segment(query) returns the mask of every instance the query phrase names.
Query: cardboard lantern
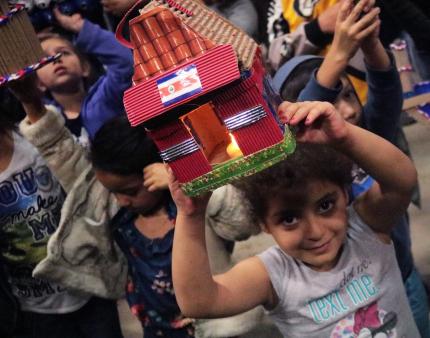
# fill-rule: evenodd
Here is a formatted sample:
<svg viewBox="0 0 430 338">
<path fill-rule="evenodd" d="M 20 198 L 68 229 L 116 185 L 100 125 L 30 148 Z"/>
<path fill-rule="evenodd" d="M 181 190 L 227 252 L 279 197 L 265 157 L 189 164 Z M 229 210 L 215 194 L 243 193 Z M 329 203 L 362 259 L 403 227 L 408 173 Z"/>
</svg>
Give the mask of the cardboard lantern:
<svg viewBox="0 0 430 338">
<path fill-rule="evenodd" d="M 57 59 L 60 55 L 45 57 L 38 39 L 25 10 L 24 5 L 16 4 L 11 7 L 6 0 L 0 0 L 0 86 L 5 84 L 11 81 L 16 80 L 36 70 L 44 65 Z"/>
<path fill-rule="evenodd" d="M 181 2 L 154 0 L 140 10 L 140 15 L 129 21 L 130 43 L 120 35 L 129 14 L 124 17 L 117 30 L 117 39 L 134 50 L 135 69 L 132 87 L 125 92 L 124 103 L 129 121 L 134 126 L 143 123 L 159 149 L 162 159 L 169 164 L 186 194 L 192 196 L 214 189 L 236 178 L 252 174 L 286 158 L 295 148 L 294 138 L 288 129 L 280 126 L 276 118 L 279 96 L 273 92 L 266 77 L 258 45 L 245 33 L 197 1 L 185 0 Z"/>
</svg>

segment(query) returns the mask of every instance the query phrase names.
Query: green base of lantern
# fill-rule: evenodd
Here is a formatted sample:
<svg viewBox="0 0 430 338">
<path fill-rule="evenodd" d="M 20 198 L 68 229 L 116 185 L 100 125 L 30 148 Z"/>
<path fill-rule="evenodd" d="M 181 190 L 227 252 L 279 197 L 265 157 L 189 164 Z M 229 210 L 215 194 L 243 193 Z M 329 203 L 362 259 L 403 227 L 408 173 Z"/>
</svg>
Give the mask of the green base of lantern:
<svg viewBox="0 0 430 338">
<path fill-rule="evenodd" d="M 294 152 L 296 144 L 294 137 L 291 132 L 286 128 L 284 140 L 279 143 L 250 155 L 244 157 L 242 156 L 221 164 L 214 166 L 212 171 L 197 178 L 189 182 L 180 185 L 185 194 L 189 196 L 196 196 L 206 192 L 211 191 L 230 182 L 239 178 L 249 176 L 265 169 L 285 159 L 290 154 Z"/>
</svg>

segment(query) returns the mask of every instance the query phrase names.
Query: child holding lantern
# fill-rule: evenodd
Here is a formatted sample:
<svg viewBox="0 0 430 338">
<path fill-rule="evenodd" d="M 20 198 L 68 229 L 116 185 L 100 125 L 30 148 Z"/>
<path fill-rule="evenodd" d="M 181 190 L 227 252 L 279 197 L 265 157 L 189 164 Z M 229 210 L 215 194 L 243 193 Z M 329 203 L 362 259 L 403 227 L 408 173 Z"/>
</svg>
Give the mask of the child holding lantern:
<svg viewBox="0 0 430 338">
<path fill-rule="evenodd" d="M 13 300 L 8 308 L 2 308 L 1 336 L 8 337 L 31 338 L 35 337 L 52 338 L 64 337 L 77 338 L 101 337 L 122 338 L 115 302 L 95 297 L 67 288 L 63 284 L 54 282 L 42 277 L 33 275 L 35 269 L 46 256 L 48 241 L 54 236 L 58 228 L 68 186 L 63 186 L 54 175 L 41 155 L 18 131 L 13 120 L 18 120 L 16 115 L 9 119 L 14 106 L 4 99 L 0 106 L 0 233 L 2 306 L 7 305 L 6 298 Z M 27 103 L 31 100 L 33 91 L 20 90 L 20 85 L 16 80 L 33 71 L 52 59 L 43 57 L 43 53 L 35 33 L 22 7 L 17 6 L 7 13 L 8 5 L 6 1 L 0 1 L 1 19 L 0 31 L 1 47 L 0 84 L 7 83 L 19 92 L 21 101 Z M 29 105 L 30 109 L 41 110 L 40 93 L 35 105 Z M 8 316 L 10 320 L 7 327 L 4 326 Z M 10 288 L 11 294 L 7 294 Z"/>
<path fill-rule="evenodd" d="M 170 190 L 178 209 L 173 252 L 173 278 L 178 302 L 184 314 L 195 317 L 214 318 L 233 315 L 261 304 L 267 309 L 284 336 L 311 337 L 341 336 L 345 334 L 363 337 L 369 335 L 419 337 L 407 300 L 389 233 L 409 204 L 412 189 L 416 181 L 416 172 L 411 162 L 401 151 L 385 140 L 365 130 L 346 122 L 331 104 L 323 102 L 308 102 L 292 104 L 285 101 L 279 110 L 283 122 L 299 127 L 297 151 L 286 160 L 248 178 L 240 185 L 265 231 L 273 236 L 277 244 L 256 257 L 244 260 L 225 273 L 213 276 L 209 268 L 204 235 L 204 217 L 208 196 L 192 199 L 184 195 L 172 173 Z M 348 157 L 372 174 L 377 182 L 349 206 L 347 193 L 351 180 L 351 164 Z M 376 151 L 368 152 L 369 147 Z"/>
<path fill-rule="evenodd" d="M 2 103 L 0 110 L 0 183 L 2 190 L 0 197 L 0 256 L 3 278 L 9 284 L 3 286 L 3 291 L 10 286 L 12 295 L 16 298 L 18 306 L 9 308 L 8 315 L 15 319 L 7 330 L 15 337 L 30 338 L 34 337 L 53 338 L 63 337 L 76 338 L 121 338 L 122 335 L 115 301 L 94 297 L 66 287 L 62 284 L 53 282 L 45 278 L 32 276 L 33 270 L 46 256 L 48 241 L 54 234 L 60 223 L 61 212 L 66 196 L 66 192 L 36 148 L 27 141 L 19 132 L 16 125 L 7 118 L 8 110 Z M 4 337 L 10 337 L 5 333 Z"/>
</svg>

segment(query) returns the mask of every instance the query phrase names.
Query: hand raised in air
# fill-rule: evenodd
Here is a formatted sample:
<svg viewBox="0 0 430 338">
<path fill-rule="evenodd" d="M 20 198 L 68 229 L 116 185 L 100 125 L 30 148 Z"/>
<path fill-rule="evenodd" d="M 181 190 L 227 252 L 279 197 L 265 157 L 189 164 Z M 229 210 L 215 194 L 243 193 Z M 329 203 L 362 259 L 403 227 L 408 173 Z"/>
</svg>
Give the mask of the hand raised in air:
<svg viewBox="0 0 430 338">
<path fill-rule="evenodd" d="M 190 197 L 185 195 L 181 188 L 179 183 L 170 167 L 166 164 L 166 169 L 168 173 L 169 177 L 169 187 L 171 195 L 177 207 L 178 211 L 178 216 L 183 215 L 187 217 L 200 216 L 205 213 L 207 204 L 209 200 L 212 193 L 206 193 L 202 195 L 195 197 Z"/>
<path fill-rule="evenodd" d="M 311 101 L 293 103 L 285 101 L 278 107 L 278 113 L 282 122 L 292 126 L 297 127 L 296 137 L 298 141 L 315 143 L 334 144 L 342 141 L 346 138 L 348 129 L 347 123 L 333 105 L 327 102 Z"/>
</svg>

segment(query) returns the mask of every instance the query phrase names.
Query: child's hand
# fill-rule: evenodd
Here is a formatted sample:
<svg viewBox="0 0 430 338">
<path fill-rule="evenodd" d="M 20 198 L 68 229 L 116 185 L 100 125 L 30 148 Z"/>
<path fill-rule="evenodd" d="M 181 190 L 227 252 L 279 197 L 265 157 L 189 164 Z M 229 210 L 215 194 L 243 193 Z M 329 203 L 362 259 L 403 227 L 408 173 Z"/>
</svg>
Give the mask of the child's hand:
<svg viewBox="0 0 430 338">
<path fill-rule="evenodd" d="M 374 24 L 376 25 L 375 29 L 366 37 L 365 37 L 361 43 L 361 48 L 366 49 L 373 48 L 378 42 L 379 44 L 379 37 L 381 21 L 380 20 L 378 15 L 375 19 Z"/>
<path fill-rule="evenodd" d="M 379 38 L 380 26 L 380 21 L 378 17 L 376 17 L 374 22 L 375 28 L 368 36 L 363 39 L 360 46 L 364 54 L 365 60 L 368 65 L 374 69 L 385 71 L 385 70 L 389 70 L 392 65 L 389 57 L 386 51 Z"/>
<path fill-rule="evenodd" d="M 144 175 L 144 180 L 143 184 L 150 193 L 156 190 L 168 189 L 169 180 L 169 176 L 163 163 L 154 163 L 145 167 L 143 171 Z"/>
<path fill-rule="evenodd" d="M 19 101 L 24 104 L 36 104 L 40 102 L 43 95 L 41 91 L 38 86 L 38 80 L 35 72 L 28 75 L 18 80 L 12 81 L 8 84 L 8 88 Z"/>
<path fill-rule="evenodd" d="M 13 81 L 8 84 L 8 88 L 12 93 L 22 104 L 27 116 L 30 123 L 36 123 L 46 112 L 45 106 L 42 101 L 43 94 L 38 86 L 38 81 L 36 73 L 33 73 L 26 76 L 21 79 Z"/>
<path fill-rule="evenodd" d="M 60 10 L 56 7 L 54 7 L 53 11 L 55 18 L 60 26 L 65 29 L 71 32 L 75 33 L 79 33 L 83 27 L 84 23 L 84 19 L 82 17 L 79 13 L 76 13 L 70 16 L 62 14 Z"/>
<path fill-rule="evenodd" d="M 340 57 L 343 61 L 348 61 L 356 52 L 363 40 L 368 37 L 375 34 L 379 31 L 380 22 L 378 16 L 380 9 L 373 7 L 376 0 L 360 0 L 357 5 L 354 5 L 352 0 L 345 0 L 341 7 L 337 18 L 335 31 L 332 46 L 333 55 Z"/>
<path fill-rule="evenodd" d="M 296 135 L 297 140 L 301 142 L 305 142 L 329 144 L 335 144 L 346 139 L 347 133 L 347 123 L 333 105 L 327 102 L 311 101 L 292 103 L 285 101 L 278 107 L 278 113 L 282 122 L 298 128 Z"/>
<path fill-rule="evenodd" d="M 197 216 L 201 216 L 205 214 L 206 207 L 210 197 L 211 193 L 206 194 L 198 197 L 191 198 L 185 195 L 181 189 L 178 181 L 174 175 L 170 167 L 166 164 L 166 169 L 168 173 L 169 179 L 169 187 L 171 195 L 176 205 L 178 211 L 178 215 L 182 214 L 183 215 L 189 217 Z"/>
</svg>

